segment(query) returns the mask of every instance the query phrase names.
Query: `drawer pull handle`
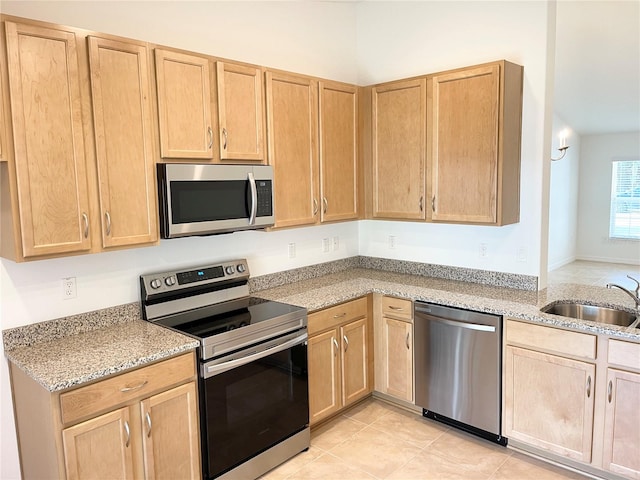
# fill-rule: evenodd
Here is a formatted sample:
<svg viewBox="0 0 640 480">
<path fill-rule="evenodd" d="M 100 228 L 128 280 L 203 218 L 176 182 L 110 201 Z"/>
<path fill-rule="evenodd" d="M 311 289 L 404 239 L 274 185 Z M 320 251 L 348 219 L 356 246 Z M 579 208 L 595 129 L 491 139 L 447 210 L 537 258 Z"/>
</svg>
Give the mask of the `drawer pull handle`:
<svg viewBox="0 0 640 480">
<path fill-rule="evenodd" d="M 340 318 L 346 316 L 346 312 L 342 312 L 344 313 L 334 315 L 333 318 Z"/>
<path fill-rule="evenodd" d="M 591 390 L 591 376 L 588 376 L 587 383 L 587 397 L 590 398 Z"/>
<path fill-rule="evenodd" d="M 83 232 L 84 238 L 88 238 L 89 234 L 89 223 L 88 216 L 87 214 L 83 212 L 82 215 L 83 220 L 84 224 L 84 230 Z"/>
<path fill-rule="evenodd" d="M 207 129 L 209 139 L 208 144 L 208 149 L 211 149 L 213 145 L 213 133 L 212 128 L 210 125 Z"/>
<path fill-rule="evenodd" d="M 403 309 L 404 308 L 390 305 L 389 308 L 389 309 L 397 311 L 402 311 Z"/>
<path fill-rule="evenodd" d="M 346 335 L 343 335 L 343 339 L 345 344 L 345 348 L 344 351 L 346 352 L 348 348 L 349 344 L 348 337 L 347 339 Z"/>
<path fill-rule="evenodd" d="M 128 421 L 125 421 L 124 424 L 124 428 L 126 435 L 126 440 L 125 447 L 128 448 L 130 444 L 131 437 L 130 432 Z"/>
<path fill-rule="evenodd" d="M 226 128 L 223 128 L 222 131 L 224 139 L 223 148 L 225 151 L 227 148 L 227 144 L 228 134 Z"/>
<path fill-rule="evenodd" d="M 313 198 L 313 216 L 316 216 L 318 212 L 318 203 L 316 198 Z"/>
<path fill-rule="evenodd" d="M 106 235 L 109 236 L 111 235 L 111 219 L 110 215 L 108 211 L 105 211 L 106 231 Z"/>
<path fill-rule="evenodd" d="M 337 353 L 339 349 L 339 346 L 335 337 L 332 337 L 332 340 L 335 347 L 334 356 L 337 356 Z"/>
<path fill-rule="evenodd" d="M 150 415 L 150 412 L 147 412 L 145 416 L 148 428 L 147 437 L 151 437 L 152 423 Z"/>
<path fill-rule="evenodd" d="M 612 401 L 612 381 L 610 380 L 608 384 L 608 390 L 607 388 L 608 396 L 608 402 L 611 403 Z"/>
<path fill-rule="evenodd" d="M 133 391 L 140 389 L 145 386 L 148 382 L 146 379 L 145 381 L 144 381 L 138 385 L 131 387 L 125 387 L 120 389 L 121 393 L 125 393 Z"/>
<path fill-rule="evenodd" d="M 410 348 L 410 342 L 409 344 L 410 337 L 410 333 L 408 332 L 406 336 L 406 346 L 409 351 Z"/>
</svg>

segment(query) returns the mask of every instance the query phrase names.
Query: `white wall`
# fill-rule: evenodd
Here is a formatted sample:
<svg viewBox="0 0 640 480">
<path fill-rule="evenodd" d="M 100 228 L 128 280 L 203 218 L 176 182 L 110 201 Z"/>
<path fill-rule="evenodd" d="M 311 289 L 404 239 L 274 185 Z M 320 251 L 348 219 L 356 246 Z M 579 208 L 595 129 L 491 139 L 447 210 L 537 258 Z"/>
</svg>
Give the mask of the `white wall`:
<svg viewBox="0 0 640 480">
<path fill-rule="evenodd" d="M 357 55 L 360 84 L 371 84 L 500 59 L 505 59 L 524 66 L 524 80 L 520 220 L 519 224 L 502 227 L 486 227 L 388 222 L 363 222 L 360 235 L 360 250 L 362 255 L 387 256 L 401 259 L 535 275 L 540 273 L 541 252 L 543 162 L 548 155 L 544 147 L 546 86 L 548 37 L 547 32 L 547 2 L 516 2 L 458 1 L 452 2 L 392 2 L 359 2 L 357 9 L 358 40 Z M 398 246 L 394 251 L 388 248 L 388 235 L 398 236 Z M 480 243 L 487 244 L 488 258 L 479 258 Z M 525 252 L 526 261 L 518 261 L 518 252 Z"/>
<path fill-rule="evenodd" d="M 578 197 L 578 189 L 580 169 L 580 153 L 581 149 L 580 136 L 575 133 L 571 127 L 558 116 L 554 114 L 553 129 L 552 127 L 553 139 L 550 156 L 559 158 L 560 135 L 562 131 L 567 132 L 567 144 L 569 148 L 562 160 L 551 162 L 550 187 L 549 224 L 548 255 L 548 271 L 552 270 L 575 260 L 577 249 Z"/>
<path fill-rule="evenodd" d="M 112 2 L 2 1 L 0 8 L 3 13 L 81 27 L 229 58 L 362 85 L 504 58 L 525 66 L 522 154 L 521 223 L 499 228 L 370 221 L 270 232 L 244 232 L 214 237 L 167 240 L 157 247 L 19 264 L 0 260 L 0 330 L 11 327 L 138 300 L 137 278 L 140 273 L 238 256 L 247 257 L 254 276 L 361 254 L 535 275 L 540 271 L 544 216 L 541 209 L 545 162 L 549 148 L 545 146 L 545 104 L 547 95 L 548 6 L 546 2 L 190 2 Z M 0 479 L 20 478 L 7 368 L 0 368 Z M 69 276 L 77 277 L 78 299 L 62 301 L 60 279 Z M 321 238 L 340 236 L 340 250 L 326 254 L 321 252 Z M 387 248 L 387 237 L 391 232 L 398 236 L 398 247 L 392 251 Z M 297 246 L 297 259 L 288 260 L 287 245 L 294 241 Z M 487 243 L 489 256 L 481 261 L 477 253 L 480 243 Z M 520 247 L 526 252 L 526 262 L 515 261 Z"/>
<path fill-rule="evenodd" d="M 640 264 L 640 241 L 617 239 L 609 239 L 609 228 L 612 162 L 612 158 L 640 158 L 640 132 L 582 136 L 581 147 L 579 193 L 577 259 L 632 264 Z"/>
</svg>

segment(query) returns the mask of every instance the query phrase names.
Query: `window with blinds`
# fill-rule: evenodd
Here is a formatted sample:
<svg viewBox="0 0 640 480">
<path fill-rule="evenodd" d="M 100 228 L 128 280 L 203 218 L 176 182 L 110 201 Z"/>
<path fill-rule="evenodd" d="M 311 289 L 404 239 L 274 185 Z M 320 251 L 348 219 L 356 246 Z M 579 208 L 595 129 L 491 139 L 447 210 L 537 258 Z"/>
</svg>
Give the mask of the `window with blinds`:
<svg viewBox="0 0 640 480">
<path fill-rule="evenodd" d="M 636 239 L 640 239 L 640 160 L 618 160 L 614 159 L 612 167 L 612 177 L 610 223 L 609 234 L 610 238 Z"/>
</svg>

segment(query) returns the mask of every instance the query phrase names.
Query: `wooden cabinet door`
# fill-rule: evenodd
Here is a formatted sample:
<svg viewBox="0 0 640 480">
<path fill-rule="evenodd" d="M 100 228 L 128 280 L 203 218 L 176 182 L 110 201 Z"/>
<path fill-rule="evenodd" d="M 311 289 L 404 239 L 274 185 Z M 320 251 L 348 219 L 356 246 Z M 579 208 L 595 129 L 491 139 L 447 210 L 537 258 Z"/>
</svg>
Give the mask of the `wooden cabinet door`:
<svg viewBox="0 0 640 480">
<path fill-rule="evenodd" d="M 11 110 L 15 151 L 15 174 L 17 181 L 17 196 L 22 244 L 22 253 L 24 257 L 90 250 L 89 225 L 89 209 L 82 120 L 80 84 L 75 33 L 62 30 L 5 22 Z"/>
<path fill-rule="evenodd" d="M 275 227 L 282 227 L 315 224 L 318 220 L 318 174 L 317 115 L 317 82 L 309 78 L 271 72 L 266 72 L 269 163 L 274 168 L 275 198 Z"/>
<path fill-rule="evenodd" d="M 383 326 L 384 350 L 386 354 L 386 363 L 384 367 L 384 392 L 395 397 L 408 402 L 413 402 L 413 337 L 412 333 L 413 329 L 413 325 L 409 322 L 397 320 L 387 317 L 383 317 Z"/>
<path fill-rule="evenodd" d="M 90 78 L 93 103 L 100 208 L 102 219 L 102 247 L 108 247 L 149 243 L 157 240 L 157 203 L 155 194 L 153 141 L 149 87 L 148 51 L 145 45 L 116 41 L 95 37 L 89 37 Z"/>
<path fill-rule="evenodd" d="M 379 86 L 372 89 L 373 178 L 373 218 L 408 219 L 425 219 L 424 204 L 426 131 L 426 80 L 418 79 Z"/>
<path fill-rule="evenodd" d="M 159 124 L 161 154 L 162 158 L 180 158 L 213 159 L 213 134 L 211 116 L 211 101 L 209 59 L 160 49 L 155 49 Z"/>
<path fill-rule="evenodd" d="M 518 440 L 588 464 L 591 459 L 591 452 L 594 402 L 595 366 L 591 364 L 510 346 L 506 346 L 505 412 L 505 436 Z"/>
<path fill-rule="evenodd" d="M 141 402 L 141 411 L 145 474 L 145 479 L 200 479 L 200 458 L 197 402 L 196 398 L 197 392 L 195 382 L 191 382 L 154 396 Z"/>
<path fill-rule="evenodd" d="M 103 479 L 130 479 L 134 478 L 131 440 L 131 429 L 129 421 L 129 408 L 122 408 L 63 430 L 63 445 L 66 471 L 68 480 Z"/>
<path fill-rule="evenodd" d="M 335 329 L 310 337 L 308 341 L 308 367 L 310 424 L 314 424 L 336 412 L 342 407 L 341 386 L 340 351 L 338 337 L 339 331 Z"/>
<path fill-rule="evenodd" d="M 262 69 L 223 62 L 217 62 L 217 85 L 219 128 L 219 147 L 221 160 L 250 160 L 261 161 L 265 160 L 264 151 L 264 119 Z"/>
<path fill-rule="evenodd" d="M 370 391 L 368 365 L 368 345 L 367 317 L 346 324 L 340 328 L 342 347 L 342 394 L 343 406 L 347 406 L 367 395 Z"/>
<path fill-rule="evenodd" d="M 357 169 L 358 103 L 357 87 L 333 82 L 319 82 L 319 127 L 320 149 L 320 193 L 322 203 L 321 216 L 321 222 L 354 219 L 358 218 L 357 187 L 358 167 Z"/>
<path fill-rule="evenodd" d="M 607 370 L 607 399 L 605 411 L 604 468 L 630 479 L 640 479 L 640 374 L 611 369 Z"/>
<path fill-rule="evenodd" d="M 430 127 L 431 149 L 430 161 L 431 169 L 431 220 L 438 221 L 494 224 L 497 219 L 498 145 L 500 78 L 500 68 L 497 64 L 440 75 L 432 77 L 433 120 Z"/>
</svg>

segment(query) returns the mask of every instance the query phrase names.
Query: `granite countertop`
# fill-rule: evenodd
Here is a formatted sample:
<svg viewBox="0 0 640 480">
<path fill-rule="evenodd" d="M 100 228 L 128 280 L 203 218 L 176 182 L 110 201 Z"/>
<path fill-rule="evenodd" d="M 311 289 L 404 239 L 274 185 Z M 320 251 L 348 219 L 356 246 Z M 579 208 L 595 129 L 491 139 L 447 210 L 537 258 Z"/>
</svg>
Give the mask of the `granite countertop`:
<svg viewBox="0 0 640 480">
<path fill-rule="evenodd" d="M 615 337 L 640 343 L 640 329 L 602 324 L 542 313 L 539 309 L 549 303 L 575 301 L 583 303 L 622 308 L 633 312 L 632 300 L 621 291 L 575 284 L 560 284 L 541 291 L 526 290 L 366 268 L 351 267 L 343 270 L 270 288 L 252 288 L 252 295 L 305 307 L 311 312 L 375 292 L 381 294 L 469 309 L 548 325 Z M 6 357 L 51 392 L 63 390 L 198 348 L 198 340 L 142 320 L 138 302 L 2 331 Z M 273 278 L 279 281 L 284 278 L 279 275 Z"/>
<path fill-rule="evenodd" d="M 371 292 L 491 313 L 548 325 L 607 335 L 640 342 L 640 329 L 605 324 L 559 316 L 540 312 L 540 308 L 552 303 L 574 302 L 619 308 L 633 312 L 633 301 L 621 291 L 593 286 L 573 284 L 559 284 L 540 291 L 523 290 L 421 276 L 358 268 L 353 268 L 319 277 L 264 290 L 252 291 L 253 295 L 305 307 L 310 312 L 365 295 Z"/>
<path fill-rule="evenodd" d="M 5 350 L 5 356 L 46 389 L 53 392 L 65 389 L 96 380 L 109 375 L 119 373 L 195 349 L 199 344 L 197 340 L 140 319 L 122 318 L 114 323 L 79 333 L 74 333 L 49 340 L 40 339 L 40 341 Z M 20 329 L 13 329 L 9 332 L 17 333 Z"/>
</svg>

